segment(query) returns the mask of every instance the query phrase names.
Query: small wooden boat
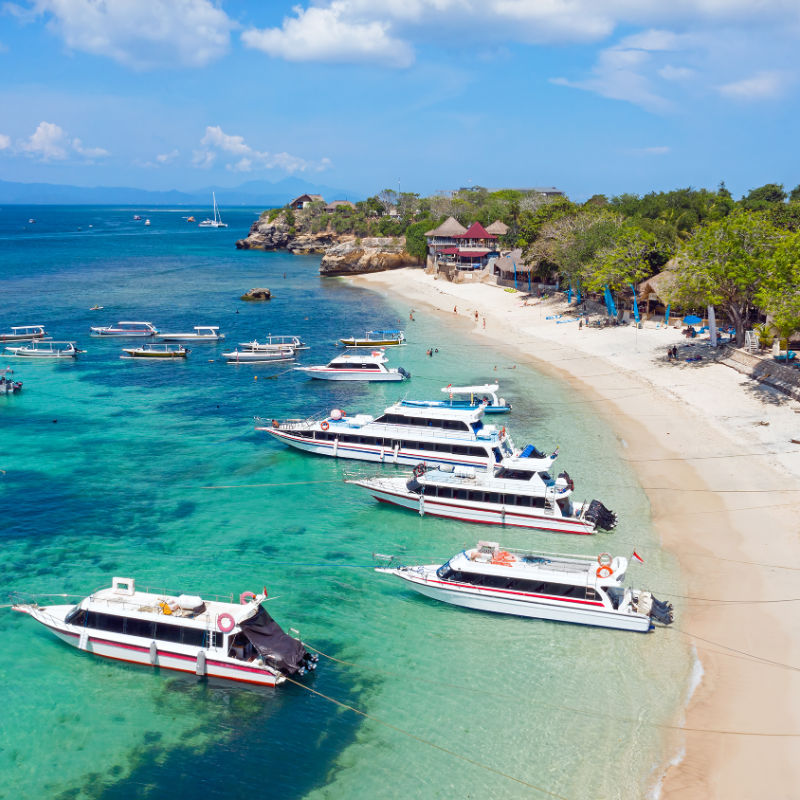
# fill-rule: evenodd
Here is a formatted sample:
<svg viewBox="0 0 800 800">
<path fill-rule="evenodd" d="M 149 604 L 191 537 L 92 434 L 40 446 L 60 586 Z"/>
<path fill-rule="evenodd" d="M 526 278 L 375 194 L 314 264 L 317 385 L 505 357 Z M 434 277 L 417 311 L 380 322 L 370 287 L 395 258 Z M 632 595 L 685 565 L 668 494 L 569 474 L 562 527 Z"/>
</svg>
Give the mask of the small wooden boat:
<svg viewBox="0 0 800 800">
<path fill-rule="evenodd" d="M 398 346 L 405 343 L 405 339 L 404 332 L 399 330 L 372 330 L 365 333 L 364 337 L 352 337 L 339 339 L 345 347 L 373 347 Z"/>
<path fill-rule="evenodd" d="M 257 350 L 253 349 L 235 350 L 227 353 L 223 353 L 223 357 L 230 363 L 256 363 L 260 364 L 291 361 L 295 359 L 295 353 L 293 349 L 289 348 L 280 348 L 268 350 L 260 349 Z"/>
<path fill-rule="evenodd" d="M 138 347 L 127 348 L 123 348 L 123 352 L 132 358 L 169 359 L 186 358 L 189 350 L 180 345 L 166 344 L 145 343 Z"/>
<path fill-rule="evenodd" d="M 194 332 L 163 333 L 158 335 L 159 340 L 171 342 L 180 341 L 192 341 L 196 342 L 217 341 L 225 338 L 224 334 L 219 334 L 219 326 L 194 326 Z"/>
<path fill-rule="evenodd" d="M 12 326 L 9 332 L 0 333 L 0 342 L 7 341 L 29 341 L 37 339 L 41 339 L 45 337 L 46 333 L 44 326 L 40 325 L 32 325 L 30 326 Z"/>
<path fill-rule="evenodd" d="M 149 337 L 158 334 L 158 330 L 151 322 L 141 321 L 120 321 L 115 325 L 90 327 L 92 336 L 138 337 Z"/>
<path fill-rule="evenodd" d="M 23 345 L 5 348 L 7 352 L 14 356 L 18 357 L 48 359 L 52 359 L 75 358 L 79 352 L 85 352 L 77 349 L 74 342 L 43 340 L 35 340 Z"/>
<path fill-rule="evenodd" d="M 194 216 L 191 216 L 187 217 L 187 222 L 195 222 L 196 220 Z"/>
</svg>

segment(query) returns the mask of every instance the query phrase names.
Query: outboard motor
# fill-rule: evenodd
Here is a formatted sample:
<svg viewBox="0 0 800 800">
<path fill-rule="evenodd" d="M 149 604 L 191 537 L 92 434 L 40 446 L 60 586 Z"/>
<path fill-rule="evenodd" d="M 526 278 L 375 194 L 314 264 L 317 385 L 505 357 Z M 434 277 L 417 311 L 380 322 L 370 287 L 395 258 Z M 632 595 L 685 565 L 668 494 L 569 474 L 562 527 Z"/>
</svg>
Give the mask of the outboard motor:
<svg viewBox="0 0 800 800">
<path fill-rule="evenodd" d="M 406 370 L 402 367 L 398 367 L 398 373 L 402 375 L 404 378 L 409 379 L 411 378 L 411 374 Z"/>
<path fill-rule="evenodd" d="M 667 601 L 660 601 L 653 597 L 652 598 L 652 605 L 650 613 L 651 618 L 664 625 L 668 625 L 672 623 L 674 618 L 673 605 Z"/>
<path fill-rule="evenodd" d="M 592 500 L 585 514 L 585 519 L 596 526 L 596 528 L 608 531 L 613 530 L 617 524 L 617 515 L 606 507 L 597 499 Z"/>
</svg>

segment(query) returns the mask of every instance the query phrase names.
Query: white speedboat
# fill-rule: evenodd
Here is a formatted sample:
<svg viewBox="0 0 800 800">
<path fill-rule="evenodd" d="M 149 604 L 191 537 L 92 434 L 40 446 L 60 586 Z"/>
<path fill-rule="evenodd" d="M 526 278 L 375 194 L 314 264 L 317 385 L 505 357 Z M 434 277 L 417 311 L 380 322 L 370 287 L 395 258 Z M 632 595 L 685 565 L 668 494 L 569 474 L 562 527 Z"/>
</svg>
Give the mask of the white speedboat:
<svg viewBox="0 0 800 800">
<path fill-rule="evenodd" d="M 256 428 L 291 446 L 316 454 L 389 464 L 416 465 L 423 461 L 430 464 L 447 464 L 485 469 L 514 453 L 513 444 L 505 429 L 483 423 L 481 409 L 464 410 L 444 409 L 414 409 L 397 404 L 389 407 L 377 418 L 364 414 L 348 415 L 336 408 L 329 415 L 301 420 L 264 420 L 256 417 Z"/>
<path fill-rule="evenodd" d="M 31 616 L 65 642 L 81 650 L 112 659 L 204 676 L 269 686 L 283 683 L 286 676 L 302 675 L 316 667 L 317 656 L 310 655 L 300 641 L 286 634 L 261 605 L 267 593 L 242 592 L 239 605 L 232 600 L 204 600 L 198 596 L 137 591 L 133 578 L 114 577 L 111 587 L 94 592 L 76 605 L 40 605 L 34 602 L 18 602 L 13 609 Z"/>
<path fill-rule="evenodd" d="M 17 341 L 30 341 L 43 338 L 47 335 L 44 326 L 40 325 L 32 325 L 30 326 L 12 326 L 9 332 L 0 333 L 0 342 Z"/>
<path fill-rule="evenodd" d="M 554 479 L 547 471 L 558 453 L 547 456 L 529 445 L 516 456 L 506 457 L 489 472 L 477 472 L 471 468 L 440 467 L 428 470 L 424 464 L 417 465 L 412 476 L 375 475 L 371 476 L 347 476 L 347 482 L 365 488 L 377 501 L 417 511 L 421 515 L 429 515 L 485 524 L 544 530 L 563 533 L 592 534 L 598 530 L 612 530 L 617 524 L 617 516 L 597 500 L 579 503 L 573 502 L 574 482 L 565 470 Z"/>
<path fill-rule="evenodd" d="M 455 387 L 451 385 L 442 388 L 441 392 L 449 394 L 449 400 L 403 400 L 403 405 L 426 407 L 474 408 L 483 405 L 485 414 L 496 413 L 506 413 L 512 410 L 512 405 L 503 398 L 498 396 L 499 385 L 495 383 L 473 386 Z"/>
<path fill-rule="evenodd" d="M 275 335 L 269 334 L 263 343 L 256 340 L 239 343 L 239 347 L 256 350 L 283 349 L 290 348 L 296 351 L 309 349 L 309 346 L 301 341 L 300 337 L 289 335 Z"/>
<path fill-rule="evenodd" d="M 143 359 L 186 359 L 189 350 L 179 344 L 159 343 L 144 343 L 137 347 L 123 348 L 123 352 L 130 358 Z"/>
<path fill-rule="evenodd" d="M 372 331 L 367 331 L 363 337 L 351 337 L 339 339 L 345 347 L 374 347 L 397 346 L 404 344 L 405 340 L 404 332 L 399 330 L 374 330 Z"/>
<path fill-rule="evenodd" d="M 211 342 L 220 340 L 225 338 L 224 334 L 219 334 L 219 326 L 194 326 L 194 332 L 162 333 L 158 334 L 158 338 L 163 341 L 172 342 L 182 341 L 203 342 Z"/>
<path fill-rule="evenodd" d="M 151 224 L 151 223 L 150 219 L 146 219 L 144 222 L 145 227 L 146 226 L 150 226 Z"/>
<path fill-rule="evenodd" d="M 151 322 L 135 321 L 120 321 L 115 325 L 90 327 L 91 335 L 96 336 L 137 337 L 146 337 L 155 336 L 159 332 Z"/>
<path fill-rule="evenodd" d="M 387 368 L 388 359 L 381 353 L 376 350 L 369 354 L 346 354 L 336 357 L 325 366 L 302 366 L 294 368 L 314 379 L 344 381 L 364 381 L 377 382 L 402 381 L 411 378 L 410 373 L 401 367 L 395 368 Z"/>
<path fill-rule="evenodd" d="M 21 381 L 15 381 L 7 376 L 13 374 L 13 370 L 9 368 L 6 368 L 0 372 L 0 395 L 8 395 L 17 393 L 22 390 L 23 384 Z"/>
<path fill-rule="evenodd" d="M 218 209 L 214 192 L 212 192 L 213 210 L 213 219 L 205 219 L 198 224 L 198 227 L 211 228 L 226 228 L 228 227 L 226 223 L 222 222 Z"/>
<path fill-rule="evenodd" d="M 35 340 L 26 344 L 5 348 L 6 352 L 18 357 L 46 359 L 53 359 L 74 358 L 81 352 L 86 352 L 77 349 L 74 342 L 63 341 L 39 340 Z"/>
<path fill-rule="evenodd" d="M 233 351 L 221 354 L 230 363 L 271 363 L 291 361 L 295 359 L 295 351 L 289 348 L 279 348 L 270 350 L 258 349 L 260 350 L 237 349 Z"/>
<path fill-rule="evenodd" d="M 444 564 L 379 568 L 375 571 L 400 577 L 416 591 L 431 598 L 470 609 L 555 621 L 582 624 L 638 632 L 648 632 L 654 627 L 653 620 L 667 626 L 673 622 L 672 604 L 656 600 L 650 592 L 624 587 L 628 558 L 600 554 L 599 558 L 501 549 L 496 542 L 479 542 L 475 548 L 461 552 Z"/>
</svg>

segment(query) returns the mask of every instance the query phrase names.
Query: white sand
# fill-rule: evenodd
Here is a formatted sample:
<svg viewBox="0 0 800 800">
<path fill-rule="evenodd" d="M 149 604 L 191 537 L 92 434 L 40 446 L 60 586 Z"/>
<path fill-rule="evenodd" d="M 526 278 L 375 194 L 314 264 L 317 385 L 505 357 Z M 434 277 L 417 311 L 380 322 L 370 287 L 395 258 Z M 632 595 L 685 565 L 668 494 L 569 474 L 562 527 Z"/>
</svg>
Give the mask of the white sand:
<svg viewBox="0 0 800 800">
<path fill-rule="evenodd" d="M 685 636 L 696 646 L 704 676 L 684 716 L 686 729 L 787 734 L 800 734 L 800 603 L 766 601 L 800 597 L 800 447 L 789 440 L 800 437 L 800 405 L 775 391 L 767 390 L 727 366 L 706 361 L 691 364 L 666 360 L 667 347 L 676 343 L 684 353 L 685 339 L 676 328 L 579 328 L 577 320 L 561 324 L 545 318 L 566 311 L 564 302 L 532 300 L 524 306 L 525 295 L 482 284 L 454 284 L 428 276 L 416 268 L 356 277 L 358 284 L 406 298 L 421 314 L 423 305 L 448 318 L 456 305 L 460 316 L 474 319 L 474 310 L 480 313 L 473 333 L 556 373 L 596 402 L 597 413 L 617 432 L 623 457 L 631 461 L 651 501 L 653 520 L 665 546 L 679 558 L 690 597 L 757 602 L 737 603 L 690 601 L 688 611 L 666 635 Z M 676 765 L 665 764 L 662 798 L 791 798 L 800 796 L 800 736 L 737 735 L 686 731 L 682 741 L 670 742 L 668 758 L 685 746 L 686 756 Z M 700 338 L 686 352 L 706 353 Z"/>
</svg>

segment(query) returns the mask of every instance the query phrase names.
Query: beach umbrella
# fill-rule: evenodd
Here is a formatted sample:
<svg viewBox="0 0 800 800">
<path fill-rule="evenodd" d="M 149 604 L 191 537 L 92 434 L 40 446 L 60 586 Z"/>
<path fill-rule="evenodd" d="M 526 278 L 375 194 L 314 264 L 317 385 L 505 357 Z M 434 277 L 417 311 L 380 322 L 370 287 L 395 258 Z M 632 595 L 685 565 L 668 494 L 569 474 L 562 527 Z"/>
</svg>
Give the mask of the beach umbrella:
<svg viewBox="0 0 800 800">
<path fill-rule="evenodd" d="M 683 323 L 689 325 L 693 325 L 702 323 L 702 319 L 695 315 L 688 315 L 683 318 Z"/>
<path fill-rule="evenodd" d="M 570 282 L 567 294 L 568 304 L 571 304 L 572 296 L 572 283 Z"/>
<path fill-rule="evenodd" d="M 604 288 L 604 296 L 608 314 L 609 316 L 616 317 L 617 311 L 610 289 L 607 284 Z"/>
<path fill-rule="evenodd" d="M 665 325 L 668 325 L 670 313 L 671 304 L 667 304 L 665 314 Z"/>
<path fill-rule="evenodd" d="M 631 282 L 631 287 L 633 291 L 633 305 L 634 317 L 637 324 L 639 323 L 640 317 L 639 313 L 636 293 L 636 289 L 635 285 Z"/>
</svg>

